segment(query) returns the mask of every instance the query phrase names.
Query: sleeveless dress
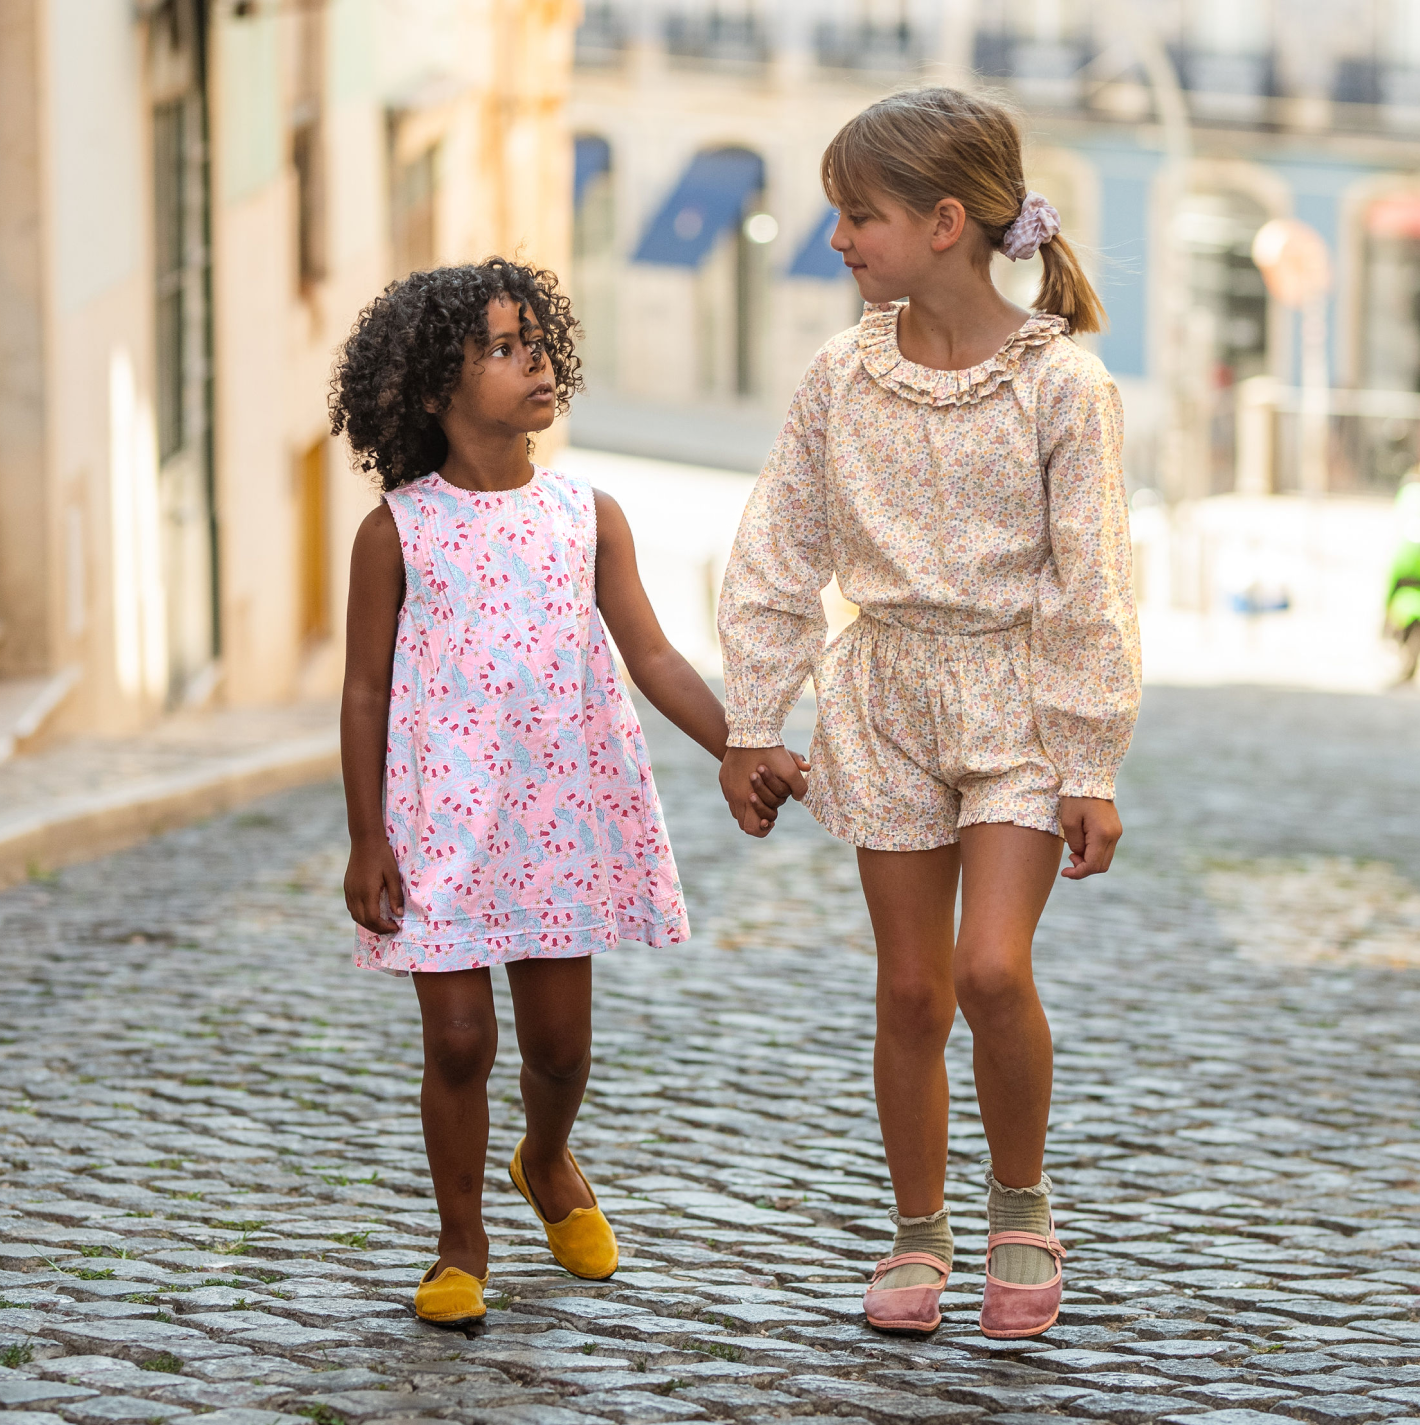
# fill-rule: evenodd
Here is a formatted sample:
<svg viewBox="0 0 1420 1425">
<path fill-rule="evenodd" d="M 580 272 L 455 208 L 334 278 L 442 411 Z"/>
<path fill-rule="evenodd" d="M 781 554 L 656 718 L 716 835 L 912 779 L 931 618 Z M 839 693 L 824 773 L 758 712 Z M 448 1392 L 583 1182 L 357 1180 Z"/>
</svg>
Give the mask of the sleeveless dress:
<svg viewBox="0 0 1420 1425">
<path fill-rule="evenodd" d="M 395 974 L 466 969 L 533 958 L 575 958 L 607 950 L 623 937 L 659 947 L 688 937 L 687 917 L 639 722 L 617 673 L 595 603 L 596 520 L 592 487 L 539 466 L 530 484 L 505 492 L 475 492 L 453 486 L 434 473 L 385 494 L 400 536 L 407 580 L 395 647 L 386 762 L 385 821 L 404 885 L 405 909 L 400 931 L 385 936 L 358 927 L 355 964 Z"/>
</svg>

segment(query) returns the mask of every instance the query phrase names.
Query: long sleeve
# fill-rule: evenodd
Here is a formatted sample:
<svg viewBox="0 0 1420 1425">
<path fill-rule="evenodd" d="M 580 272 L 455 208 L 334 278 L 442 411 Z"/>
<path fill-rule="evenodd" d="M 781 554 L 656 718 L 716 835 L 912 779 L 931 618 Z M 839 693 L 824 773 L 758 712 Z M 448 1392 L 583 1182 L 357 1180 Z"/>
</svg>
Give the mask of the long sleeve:
<svg viewBox="0 0 1420 1425">
<path fill-rule="evenodd" d="M 764 747 L 781 743 L 782 727 L 823 647 L 827 628 L 820 592 L 833 576 L 824 472 L 827 383 L 818 360 L 802 381 L 769 459 L 755 485 L 740 524 L 723 583 L 717 622 L 724 658 L 729 746 Z"/>
<path fill-rule="evenodd" d="M 1141 672 L 1138 628 L 1132 591 L 1132 553 L 1121 457 L 1122 409 L 1117 389 L 1103 368 L 1094 363 L 1059 374 L 1041 385 L 1037 418 L 1048 496 L 1051 555 L 1039 574 L 1032 614 L 1031 676 L 1036 717 L 1043 744 L 1062 778 L 1061 796 L 1114 798 L 1114 778 L 1129 746 L 1140 701 Z"/>
</svg>

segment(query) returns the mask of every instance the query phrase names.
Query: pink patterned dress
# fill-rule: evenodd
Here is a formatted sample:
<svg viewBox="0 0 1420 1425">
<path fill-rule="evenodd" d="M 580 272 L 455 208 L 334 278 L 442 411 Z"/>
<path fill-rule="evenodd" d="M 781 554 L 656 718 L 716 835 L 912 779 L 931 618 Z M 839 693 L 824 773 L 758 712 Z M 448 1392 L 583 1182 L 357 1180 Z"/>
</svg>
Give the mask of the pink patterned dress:
<svg viewBox="0 0 1420 1425">
<path fill-rule="evenodd" d="M 405 890 L 402 929 L 385 937 L 357 930 L 356 964 L 396 974 L 467 969 L 532 958 L 573 958 L 598 953 L 625 938 L 659 947 L 689 936 L 685 908 L 639 722 L 617 674 L 595 602 L 596 518 L 591 487 L 540 467 L 529 484 L 507 492 L 474 492 L 450 485 L 435 472 L 385 495 L 402 541 L 407 588 L 397 627 L 386 761 L 385 818 Z"/>
</svg>

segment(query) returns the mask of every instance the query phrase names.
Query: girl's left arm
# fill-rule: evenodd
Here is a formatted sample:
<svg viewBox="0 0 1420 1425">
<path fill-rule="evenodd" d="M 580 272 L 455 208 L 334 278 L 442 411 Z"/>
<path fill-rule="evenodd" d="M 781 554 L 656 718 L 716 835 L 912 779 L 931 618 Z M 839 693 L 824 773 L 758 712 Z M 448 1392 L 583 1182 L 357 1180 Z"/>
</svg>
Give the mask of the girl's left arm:
<svg viewBox="0 0 1420 1425">
<path fill-rule="evenodd" d="M 1039 392 L 1040 441 L 1049 503 L 1050 558 L 1039 576 L 1032 618 L 1031 679 L 1037 722 L 1045 748 L 1061 777 L 1061 819 L 1071 845 L 1073 865 L 1064 874 L 1075 879 L 1107 868 L 1119 830 L 1113 802 L 1115 776 L 1130 743 L 1140 701 L 1141 681 L 1139 636 L 1132 589 L 1132 548 L 1122 463 L 1122 406 L 1113 381 L 1097 361 L 1089 357 L 1048 374 Z M 1100 855 L 1084 843 L 1097 839 Z"/>
<path fill-rule="evenodd" d="M 682 655 L 670 643 L 661 628 L 640 580 L 631 529 L 618 503 L 599 489 L 594 491 L 597 525 L 596 585 L 598 609 L 634 684 L 663 715 L 720 761 L 724 759 L 728 735 L 725 712 L 720 701 Z M 771 829 L 778 809 L 790 790 L 772 777 L 759 779 L 753 824 L 741 823 L 750 834 L 763 835 Z"/>
</svg>

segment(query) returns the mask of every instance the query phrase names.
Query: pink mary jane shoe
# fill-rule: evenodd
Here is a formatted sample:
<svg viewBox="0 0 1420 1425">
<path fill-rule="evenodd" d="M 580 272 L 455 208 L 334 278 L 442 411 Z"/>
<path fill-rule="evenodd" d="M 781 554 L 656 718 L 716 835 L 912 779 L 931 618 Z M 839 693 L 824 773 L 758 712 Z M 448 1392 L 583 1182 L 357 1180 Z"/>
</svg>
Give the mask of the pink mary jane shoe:
<svg viewBox="0 0 1420 1425">
<path fill-rule="evenodd" d="M 925 1252 L 908 1252 L 886 1258 L 877 1263 L 874 1276 L 864 1295 L 864 1308 L 868 1324 L 879 1331 L 927 1335 L 936 1330 L 941 1323 L 940 1294 L 947 1284 L 950 1268 L 941 1258 Z M 920 1264 L 935 1268 L 940 1274 L 938 1282 L 920 1285 L 883 1289 L 877 1285 L 890 1269 L 909 1264 Z"/>
<path fill-rule="evenodd" d="M 1058 1318 L 1063 1286 L 1062 1264 L 1067 1252 L 1055 1236 L 1052 1220 L 1049 1238 L 1028 1232 L 1010 1231 L 989 1235 L 986 1259 L 986 1282 L 979 1326 L 986 1337 L 997 1339 L 1016 1339 L 1036 1336 L 1048 1330 Z M 1055 1258 L 1056 1268 L 1053 1277 L 1044 1284 L 1024 1285 L 1002 1281 L 991 1275 L 991 1256 L 996 1247 L 1011 1244 L 1027 1245 L 1047 1251 Z"/>
</svg>

